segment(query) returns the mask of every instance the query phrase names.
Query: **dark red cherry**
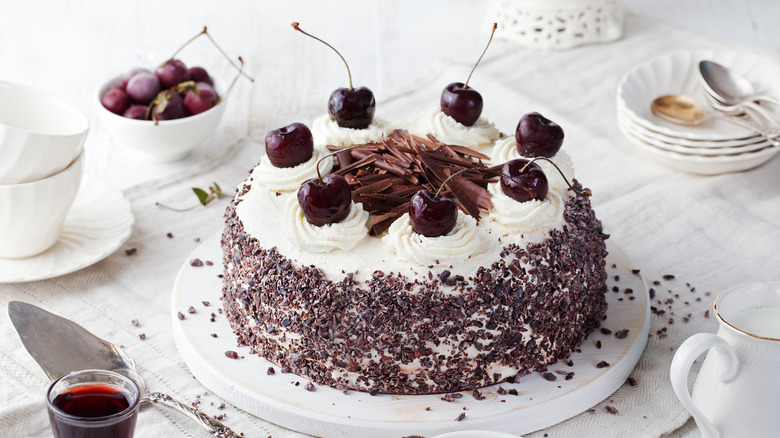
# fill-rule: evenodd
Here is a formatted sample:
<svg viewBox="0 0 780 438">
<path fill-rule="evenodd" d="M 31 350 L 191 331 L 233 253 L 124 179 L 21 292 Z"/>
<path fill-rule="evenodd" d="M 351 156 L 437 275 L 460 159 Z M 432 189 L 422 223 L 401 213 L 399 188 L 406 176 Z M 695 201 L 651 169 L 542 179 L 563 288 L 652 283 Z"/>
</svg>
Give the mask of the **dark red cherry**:
<svg viewBox="0 0 780 438">
<path fill-rule="evenodd" d="M 219 96 L 212 86 L 205 82 L 198 82 L 194 85 L 198 90 L 197 95 L 193 89 L 187 90 L 184 99 L 185 108 L 190 115 L 195 115 L 206 111 L 213 107 L 217 103 Z"/>
<path fill-rule="evenodd" d="M 557 124 L 549 120 L 537 112 L 533 112 L 524 115 L 520 120 L 516 129 L 515 137 L 517 144 L 517 149 L 522 156 L 530 158 L 537 157 L 553 157 L 560 149 L 564 139 L 564 133 L 561 127 Z"/>
<path fill-rule="evenodd" d="M 297 194 L 297 198 L 303 212 L 308 221 L 314 225 L 320 226 L 340 222 L 349 214 L 351 206 L 351 190 L 345 178 L 337 174 L 330 174 L 323 177 L 321 182 L 318 178 L 313 178 L 303 182 Z"/>
<path fill-rule="evenodd" d="M 155 74 L 159 80 L 162 87 L 164 89 L 170 88 L 180 83 L 191 80 L 191 75 L 189 70 L 181 60 L 177 59 L 171 59 L 156 69 Z"/>
<path fill-rule="evenodd" d="M 104 107 L 115 114 L 122 115 L 130 106 L 130 99 L 122 89 L 118 88 L 112 88 L 102 96 L 101 102 Z"/>
<path fill-rule="evenodd" d="M 145 71 L 141 71 L 132 76 L 129 80 L 126 86 L 126 93 L 134 104 L 147 105 L 155 98 L 162 89 L 158 78 L 150 72 Z"/>
<path fill-rule="evenodd" d="M 545 200 L 549 188 L 546 176 L 539 165 L 534 162 L 529 165 L 530 160 L 522 159 L 516 159 L 506 163 L 503 168 L 500 177 L 500 184 L 502 192 L 507 196 L 519 202 L 525 202 L 533 199 L 540 200 Z"/>
<path fill-rule="evenodd" d="M 275 167 L 284 168 L 293 167 L 309 160 L 313 154 L 313 137 L 311 132 L 307 126 L 301 123 L 293 123 L 284 127 L 274 130 L 268 132 L 265 138 L 266 153 L 270 161 Z"/>
<path fill-rule="evenodd" d="M 163 98 L 159 97 L 166 93 L 162 93 L 154 100 L 157 102 L 152 111 L 152 118 L 157 121 L 172 120 L 187 117 L 187 113 L 184 106 L 184 100 L 180 94 L 175 93 L 171 95 L 167 95 Z"/>
<path fill-rule="evenodd" d="M 472 126 L 480 117 L 483 107 L 483 99 L 479 92 L 472 88 L 459 82 L 448 84 L 442 92 L 440 101 L 442 113 L 443 112 L 465 126 Z"/>
<path fill-rule="evenodd" d="M 413 230 L 417 233 L 429 237 L 436 237 L 445 235 L 453 229 L 457 221 L 458 214 L 456 204 L 452 199 L 445 197 L 436 197 L 433 193 L 428 190 L 420 190 L 412 196 L 409 206 L 409 215 Z"/>
<path fill-rule="evenodd" d="M 131 105 L 123 114 L 124 117 L 133 119 L 142 120 L 146 120 L 147 107 L 143 105 Z"/>
<path fill-rule="evenodd" d="M 192 80 L 196 82 L 205 82 L 213 87 L 214 83 L 208 72 L 203 67 L 195 66 L 189 68 L 190 75 Z"/>
<path fill-rule="evenodd" d="M 375 111 L 375 99 L 371 90 L 365 87 L 360 87 L 355 89 L 341 88 L 334 90 L 330 97 L 328 104 L 328 111 L 332 119 L 341 127 L 357 129 L 364 129 L 368 127 L 372 121 Z"/>
</svg>

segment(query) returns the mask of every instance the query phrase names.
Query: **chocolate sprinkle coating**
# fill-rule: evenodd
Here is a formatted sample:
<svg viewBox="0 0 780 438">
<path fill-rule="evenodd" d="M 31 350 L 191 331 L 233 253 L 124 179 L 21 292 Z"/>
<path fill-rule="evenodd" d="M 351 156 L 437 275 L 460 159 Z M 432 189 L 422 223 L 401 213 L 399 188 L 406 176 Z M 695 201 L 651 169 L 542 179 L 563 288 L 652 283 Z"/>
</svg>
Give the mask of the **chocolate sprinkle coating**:
<svg viewBox="0 0 780 438">
<path fill-rule="evenodd" d="M 522 248 L 515 244 L 506 245 L 493 265 L 480 267 L 470 279 L 453 272 L 443 280 L 439 274 L 423 273 L 417 278 L 377 270 L 369 280 L 359 281 L 349 274 L 331 280 L 314 266 L 300 266 L 273 248 L 267 248 L 246 232 L 235 210 L 239 197 L 228 206 L 222 240 L 224 275 L 222 300 L 225 313 L 240 345 L 245 345 L 283 369 L 305 377 L 318 384 L 369 392 L 372 396 L 381 393 L 424 394 L 469 391 L 523 375 L 568 358 L 599 325 L 606 313 L 606 236 L 586 197 L 573 196 L 566 202 L 563 229 L 553 229 L 545 241 Z"/>
</svg>

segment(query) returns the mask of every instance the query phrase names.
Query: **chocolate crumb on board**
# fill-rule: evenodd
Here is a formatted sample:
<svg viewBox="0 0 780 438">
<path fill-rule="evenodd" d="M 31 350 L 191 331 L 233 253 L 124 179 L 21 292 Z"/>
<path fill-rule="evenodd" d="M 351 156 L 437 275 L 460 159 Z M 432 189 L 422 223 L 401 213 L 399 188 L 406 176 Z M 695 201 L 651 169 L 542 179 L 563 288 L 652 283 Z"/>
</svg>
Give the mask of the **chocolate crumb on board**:
<svg viewBox="0 0 780 438">
<path fill-rule="evenodd" d="M 313 384 L 312 382 L 308 382 L 305 386 L 305 389 L 310 392 L 314 392 L 316 389 Z"/>
<path fill-rule="evenodd" d="M 140 333 L 142 334 L 139 334 L 139 338 L 142 340 L 145 340 L 146 339 L 146 335 L 144 333 Z"/>
<path fill-rule="evenodd" d="M 555 381 L 557 380 L 557 376 L 555 374 L 548 372 L 546 372 L 542 374 L 542 376 L 543 378 L 548 381 Z"/>
<path fill-rule="evenodd" d="M 633 269 L 631 272 L 635 275 L 639 276 L 640 272 L 640 270 L 638 269 Z"/>
<path fill-rule="evenodd" d="M 615 333 L 615 337 L 619 339 L 626 339 L 629 333 L 629 329 L 623 329 L 616 332 Z"/>
<path fill-rule="evenodd" d="M 608 413 L 613 414 L 613 415 L 618 414 L 618 410 L 611 406 L 607 405 L 606 404 L 605 409 Z"/>
<path fill-rule="evenodd" d="M 190 261 L 190 265 L 194 267 L 200 267 L 204 265 L 202 260 L 198 259 L 200 258 L 196 258 Z"/>
<path fill-rule="evenodd" d="M 636 386 L 637 384 L 637 383 L 636 379 L 632 377 L 628 377 L 626 381 L 630 386 Z"/>
<path fill-rule="evenodd" d="M 206 263 L 205 264 L 208 266 L 213 266 L 213 262 L 209 260 L 208 260 L 204 262 Z"/>
<path fill-rule="evenodd" d="M 566 380 L 570 380 L 575 376 L 575 372 L 570 372 L 566 374 L 565 379 Z"/>
<path fill-rule="evenodd" d="M 137 252 L 137 248 L 134 247 L 132 248 L 125 249 L 125 253 L 127 256 L 131 256 L 135 254 Z"/>
<path fill-rule="evenodd" d="M 472 392 L 472 396 L 477 400 L 480 401 L 485 399 L 486 397 L 483 395 L 481 393 L 478 389 L 474 389 Z"/>
<path fill-rule="evenodd" d="M 170 232 L 169 232 L 165 235 L 170 239 L 172 239 L 174 237 L 172 233 Z"/>
<path fill-rule="evenodd" d="M 602 344 L 600 340 L 599 339 L 596 343 L 596 347 L 597 349 L 601 349 L 602 348 Z"/>
<path fill-rule="evenodd" d="M 610 365 L 609 363 L 603 360 L 596 364 L 596 368 L 600 368 L 598 369 L 609 367 Z"/>
<path fill-rule="evenodd" d="M 238 353 L 234 351 L 230 350 L 229 350 L 225 352 L 225 356 L 232 359 L 238 359 L 239 357 Z"/>
<path fill-rule="evenodd" d="M 267 370 L 267 375 L 274 375 L 275 373 L 275 369 L 271 366 L 269 366 Z"/>
<path fill-rule="evenodd" d="M 602 334 L 607 335 L 609 335 L 613 332 L 609 329 L 605 328 L 602 327 L 600 330 Z"/>
<path fill-rule="evenodd" d="M 497 390 L 497 393 L 500 395 L 506 395 L 507 393 L 507 392 L 503 387 L 499 386 Z"/>
<path fill-rule="evenodd" d="M 131 322 L 131 325 L 135 326 L 133 327 L 138 327 L 139 325 L 139 321 L 137 319 L 133 319 Z"/>
<path fill-rule="evenodd" d="M 217 333 L 212 333 L 210 336 L 214 338 L 217 338 L 218 337 Z"/>
<path fill-rule="evenodd" d="M 517 396 L 519 395 L 517 390 L 513 388 L 507 391 L 507 394 Z"/>
<path fill-rule="evenodd" d="M 210 306 L 210 302 L 208 301 L 202 301 L 202 304 L 206 307 Z"/>
<path fill-rule="evenodd" d="M 197 313 L 196 312 L 196 310 L 194 306 L 189 306 L 188 309 L 188 313 L 193 314 Z"/>
<path fill-rule="evenodd" d="M 466 416 L 465 412 L 461 412 L 456 418 L 455 421 L 462 421 Z"/>
<path fill-rule="evenodd" d="M 670 274 L 666 274 L 665 276 L 664 274 L 662 278 L 667 281 L 671 281 L 671 280 L 675 279 L 675 276 Z"/>
<path fill-rule="evenodd" d="M 177 318 L 180 320 L 184 320 L 186 318 L 184 314 L 181 312 L 177 312 Z"/>
</svg>

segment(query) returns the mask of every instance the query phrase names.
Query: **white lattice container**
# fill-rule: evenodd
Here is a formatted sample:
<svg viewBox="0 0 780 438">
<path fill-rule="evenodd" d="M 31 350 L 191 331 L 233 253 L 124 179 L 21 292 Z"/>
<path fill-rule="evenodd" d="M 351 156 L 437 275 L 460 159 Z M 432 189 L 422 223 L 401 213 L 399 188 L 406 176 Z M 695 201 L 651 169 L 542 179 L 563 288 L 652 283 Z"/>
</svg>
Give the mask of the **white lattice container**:
<svg viewBox="0 0 780 438">
<path fill-rule="evenodd" d="M 553 49 L 566 49 L 586 44 L 608 42 L 620 38 L 623 32 L 624 10 L 619 0 L 490 0 L 485 20 L 490 23 L 497 22 L 499 29 L 494 36 L 529 47 Z"/>
</svg>

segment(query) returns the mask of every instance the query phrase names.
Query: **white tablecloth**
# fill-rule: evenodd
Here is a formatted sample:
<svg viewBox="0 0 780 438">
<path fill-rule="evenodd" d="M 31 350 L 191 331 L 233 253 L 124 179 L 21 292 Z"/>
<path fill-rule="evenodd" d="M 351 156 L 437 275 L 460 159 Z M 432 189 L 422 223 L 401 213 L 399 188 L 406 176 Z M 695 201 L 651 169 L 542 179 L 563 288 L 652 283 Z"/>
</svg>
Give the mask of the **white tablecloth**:
<svg viewBox="0 0 780 438">
<path fill-rule="evenodd" d="M 677 430 L 689 418 L 671 392 L 667 371 L 675 348 L 692 333 L 715 330 L 715 319 L 704 317 L 717 292 L 736 283 L 780 278 L 776 245 L 780 240 L 779 159 L 749 172 L 708 177 L 684 174 L 645 160 L 619 132 L 616 125 L 615 93 L 618 82 L 626 71 L 651 57 L 681 50 L 705 49 L 750 50 L 780 61 L 776 51 L 719 41 L 629 14 L 624 38 L 611 44 L 587 46 L 564 52 L 539 52 L 496 41 L 470 82 L 485 98 L 485 112 L 504 132 L 512 132 L 522 114 L 535 110 L 558 122 L 567 133 L 564 147 L 573 158 L 578 179 L 593 190 L 593 204 L 606 229 L 640 269 L 657 296 L 653 304 L 667 314 L 653 317 L 649 344 L 633 375 L 637 386 L 626 385 L 591 410 L 561 424 L 528 436 L 653 437 Z M 226 198 L 182 214 L 157 207 L 156 202 L 182 206 L 196 202 L 189 188 L 207 186 L 214 180 L 230 192 L 260 158 L 265 131 L 295 121 L 309 122 L 322 111 L 331 86 L 305 84 L 307 88 L 327 91 L 313 95 L 290 92 L 296 99 L 285 101 L 286 89 L 297 84 L 264 84 L 262 72 L 253 86 L 242 83 L 219 132 L 187 160 L 171 165 L 151 165 L 117 149 L 110 138 L 96 123 L 88 141 L 89 171 L 123 188 L 137 219 L 132 237 L 119 251 L 97 264 L 70 275 L 39 282 L 0 285 L 0 301 L 20 300 L 30 302 L 72 319 L 99 336 L 125 346 L 151 388 L 188 402 L 200 401 L 199 407 L 211 415 L 224 415 L 224 422 L 250 437 L 302 437 L 227 405 L 194 380 L 177 352 L 170 333 L 170 293 L 176 273 L 200 240 L 220 231 Z M 22 347 L 8 319 L 0 318 L 0 428 L 3 436 L 50 436 L 43 395 L 48 380 Z M 443 85 L 466 75 L 474 60 L 464 55 L 457 63 L 439 60 L 410 85 L 378 93 L 377 115 L 395 120 L 436 104 Z M 138 424 L 137 436 L 209 436 L 189 421 L 163 408 L 144 409 Z M 274 68 L 275 60 L 254 69 Z M 617 415 L 607 412 L 605 404 L 618 409 Z M 129 247 L 138 249 L 134 256 L 124 253 Z M 468 428 L 467 420 L 452 428 Z"/>
</svg>

